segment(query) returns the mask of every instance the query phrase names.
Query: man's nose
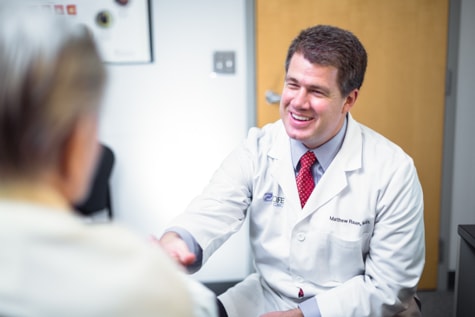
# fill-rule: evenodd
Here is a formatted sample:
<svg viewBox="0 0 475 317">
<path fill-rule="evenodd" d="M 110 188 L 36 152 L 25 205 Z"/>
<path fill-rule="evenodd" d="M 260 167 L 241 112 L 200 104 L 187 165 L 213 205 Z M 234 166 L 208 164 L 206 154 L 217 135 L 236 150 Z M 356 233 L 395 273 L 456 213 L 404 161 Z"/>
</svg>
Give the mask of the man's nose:
<svg viewBox="0 0 475 317">
<path fill-rule="evenodd" d="M 308 106 L 308 95 L 307 91 L 303 88 L 300 88 L 296 93 L 292 101 L 293 105 L 297 107 L 304 107 Z"/>
</svg>

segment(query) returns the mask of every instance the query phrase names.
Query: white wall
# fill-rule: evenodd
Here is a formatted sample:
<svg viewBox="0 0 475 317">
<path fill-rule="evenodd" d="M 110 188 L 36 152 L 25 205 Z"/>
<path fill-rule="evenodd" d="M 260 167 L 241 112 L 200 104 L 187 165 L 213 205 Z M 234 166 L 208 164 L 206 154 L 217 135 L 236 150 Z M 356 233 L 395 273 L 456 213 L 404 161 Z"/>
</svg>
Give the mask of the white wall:
<svg viewBox="0 0 475 317">
<path fill-rule="evenodd" d="M 459 236 L 457 232 L 457 226 L 460 224 L 475 224 L 475 139 L 473 135 L 473 130 L 475 115 L 475 106 L 473 96 L 473 92 L 475 88 L 475 43 L 474 39 L 475 21 L 475 0 L 461 0 L 460 36 L 459 40 L 458 71 L 457 77 L 455 123 L 454 163 L 453 172 L 453 181 L 450 236 L 450 253 L 449 270 L 455 271 L 456 266 Z"/>
<path fill-rule="evenodd" d="M 247 92 L 246 19 L 245 1 L 227 0 L 153 0 L 151 9 L 154 53 L 154 63 L 142 65 L 108 65 L 110 78 L 102 112 L 100 139 L 112 147 L 116 155 L 116 163 L 112 177 L 112 190 L 115 221 L 125 225 L 147 238 L 152 233 L 160 235 L 172 217 L 183 211 L 192 198 L 200 192 L 222 160 L 246 135 L 248 127 L 252 124 Z M 194 276 L 203 281 L 234 280 L 242 278 L 249 273 L 250 265 L 247 234 L 243 231 L 233 238 L 213 256 L 204 269 Z M 215 50 L 236 51 L 236 75 L 213 75 L 212 56 Z"/>
</svg>

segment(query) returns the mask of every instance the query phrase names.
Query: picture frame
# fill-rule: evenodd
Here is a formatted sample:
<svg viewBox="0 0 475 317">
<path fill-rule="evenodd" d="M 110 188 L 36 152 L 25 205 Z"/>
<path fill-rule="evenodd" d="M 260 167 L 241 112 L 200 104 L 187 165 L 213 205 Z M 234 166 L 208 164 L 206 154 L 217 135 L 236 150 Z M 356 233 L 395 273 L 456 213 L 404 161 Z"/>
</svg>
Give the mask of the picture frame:
<svg viewBox="0 0 475 317">
<path fill-rule="evenodd" d="M 75 0 L 56 0 L 52 1 L 40 0 L 30 1 L 30 5 L 35 9 L 48 12 L 55 15 L 59 15 L 78 23 L 84 24 L 93 33 L 102 59 L 105 63 L 114 64 L 130 64 L 153 63 L 153 50 L 151 32 L 150 0 L 109 0 L 105 1 Z"/>
</svg>

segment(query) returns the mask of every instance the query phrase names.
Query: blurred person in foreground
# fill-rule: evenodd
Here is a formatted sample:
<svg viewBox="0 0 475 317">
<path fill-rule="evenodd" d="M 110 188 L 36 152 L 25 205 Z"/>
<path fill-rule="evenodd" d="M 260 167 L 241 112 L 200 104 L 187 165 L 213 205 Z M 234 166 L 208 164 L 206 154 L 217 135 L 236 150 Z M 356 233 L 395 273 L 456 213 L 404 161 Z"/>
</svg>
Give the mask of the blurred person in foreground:
<svg viewBox="0 0 475 317">
<path fill-rule="evenodd" d="M 99 107 L 106 75 L 91 35 L 84 26 L 73 25 L 62 19 L 4 1 L 0 5 L 0 316 L 88 317 L 151 316 L 207 317 L 216 315 L 215 297 L 213 293 L 197 282 L 192 280 L 161 250 L 140 239 L 126 230 L 110 224 L 89 225 L 73 212 L 72 206 L 86 196 L 100 148 L 97 139 Z"/>
<path fill-rule="evenodd" d="M 290 44 L 285 65 L 285 78 L 280 107 L 281 119 L 262 128 L 251 128 L 246 141 L 226 158 L 205 189 L 172 224 L 171 228 L 161 237 L 160 243 L 181 265 L 199 268 L 233 234 L 239 230 L 247 216 L 250 226 L 250 239 L 256 271 L 220 296 L 220 316 L 239 317 L 276 316 L 334 317 L 393 316 L 420 316 L 420 311 L 416 304 L 415 293 L 424 265 L 424 236 L 422 191 L 413 161 L 400 147 L 352 118 L 350 111 L 355 104 L 363 81 L 367 63 L 367 55 L 362 43 L 350 32 L 333 26 L 319 25 L 302 31 Z"/>
</svg>

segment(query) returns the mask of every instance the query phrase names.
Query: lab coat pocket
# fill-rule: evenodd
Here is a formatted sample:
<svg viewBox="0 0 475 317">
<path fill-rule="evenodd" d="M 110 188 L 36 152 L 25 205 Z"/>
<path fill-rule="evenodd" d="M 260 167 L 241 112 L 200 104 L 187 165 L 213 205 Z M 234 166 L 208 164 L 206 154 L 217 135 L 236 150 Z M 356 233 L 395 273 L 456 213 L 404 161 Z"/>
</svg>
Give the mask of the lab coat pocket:
<svg viewBox="0 0 475 317">
<path fill-rule="evenodd" d="M 334 233 L 326 233 L 320 232 L 315 234 L 316 249 L 314 254 L 315 258 L 315 265 L 313 268 L 313 278 L 320 284 L 331 286 L 342 283 L 356 276 L 364 274 L 364 251 L 369 233 L 364 233 L 356 238 L 350 239 L 335 235 Z"/>
</svg>

